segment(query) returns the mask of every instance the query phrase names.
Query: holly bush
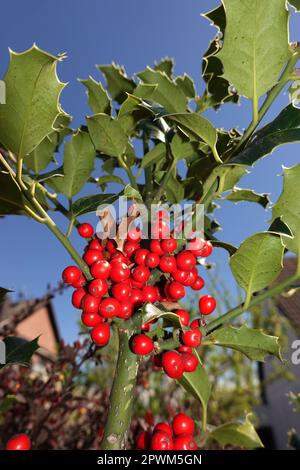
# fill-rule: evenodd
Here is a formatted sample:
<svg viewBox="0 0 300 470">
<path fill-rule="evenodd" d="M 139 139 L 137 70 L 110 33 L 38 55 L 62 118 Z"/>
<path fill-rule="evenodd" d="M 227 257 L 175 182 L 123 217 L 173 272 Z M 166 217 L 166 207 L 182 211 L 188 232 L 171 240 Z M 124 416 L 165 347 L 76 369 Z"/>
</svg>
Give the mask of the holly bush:
<svg viewBox="0 0 300 470">
<path fill-rule="evenodd" d="M 91 329 L 91 338 L 97 346 L 104 347 L 109 341 L 111 327 L 119 333 L 119 352 L 110 397 L 110 406 L 101 449 L 121 449 L 126 447 L 127 435 L 133 409 L 134 390 L 142 356 L 150 354 L 155 368 L 162 368 L 199 402 L 199 415 L 195 417 L 201 440 L 196 445 L 210 440 L 246 448 L 257 448 L 262 444 L 248 416 L 243 422 L 230 422 L 212 427 L 207 411 L 213 379 L 208 373 L 201 354 L 201 345 L 211 348 L 230 348 L 255 361 L 263 361 L 268 354 L 282 358 L 277 338 L 245 324 L 231 325 L 236 318 L 286 290 L 293 289 L 300 277 L 300 264 L 294 274 L 281 282 L 275 282 L 283 267 L 283 257 L 286 252 L 298 254 L 300 243 L 300 165 L 284 169 L 282 194 L 272 207 L 270 226 L 264 232 L 249 235 L 237 249 L 229 240 L 219 240 L 214 214 L 219 199 L 233 202 L 246 201 L 268 206 L 267 195 L 237 187 L 238 182 L 257 161 L 271 155 L 275 147 L 300 140 L 300 111 L 296 106 L 298 79 L 296 66 L 300 55 L 299 43 L 289 43 L 289 13 L 286 0 L 247 2 L 223 0 L 221 5 L 205 15 L 218 31 L 203 58 L 202 68 L 205 92 L 199 97 L 193 81 L 188 75 L 174 77 L 172 60 L 165 59 L 130 78 L 117 64 L 97 66 L 106 79 L 106 86 L 90 77 L 81 81 L 86 90 L 92 114 L 79 129 L 71 129 L 71 118 L 61 107 L 59 99 L 66 85 L 59 80 L 56 70 L 57 63 L 65 59 L 64 55 L 54 56 L 34 46 L 22 53 L 10 52 L 10 64 L 5 75 L 6 103 L 0 105 L 1 180 L 0 191 L 0 212 L 1 216 L 25 215 L 46 226 L 68 251 L 75 265 L 65 268 L 63 279 L 74 286 L 73 305 L 83 310 L 82 323 Z M 243 302 L 209 322 L 203 321 L 215 308 L 215 297 L 204 295 L 199 298 L 200 317 L 190 324 L 189 312 L 182 313 L 178 300 L 185 296 L 185 286 L 199 291 L 204 285 L 198 269 L 213 249 L 227 250 L 231 270 L 244 295 Z M 252 103 L 252 115 L 245 131 L 217 129 L 203 114 L 210 108 L 217 109 L 229 102 L 238 104 L 241 96 Z M 261 125 L 272 105 L 289 84 L 291 88 L 291 101 L 272 122 Z M 165 422 L 151 437 L 151 448 L 172 449 L 173 439 Z M 113 233 L 111 206 L 124 196 L 132 202 L 127 214 L 119 217 L 116 233 Z M 189 202 L 189 216 L 179 225 L 169 225 L 168 207 L 180 213 L 178 205 Z M 184 440 L 177 424 L 173 424 L 175 448 L 195 449 L 196 443 L 190 435 Z M 86 214 L 98 211 L 106 238 L 80 219 Z M 75 226 L 88 243 L 82 258 L 69 239 Z M 152 215 L 152 240 L 143 238 L 136 225 L 144 220 L 145 211 Z M 199 206 L 204 210 L 204 234 L 198 235 L 197 214 Z M 58 212 L 70 222 L 67 234 L 58 225 Z M 123 188 L 119 193 L 106 193 L 108 183 L 120 184 Z M 148 446 L 146 437 L 141 436 L 136 446 Z M 291 7 L 300 10 L 299 1 L 290 2 Z M 181 417 L 181 424 L 191 421 Z M 120 234 L 126 228 L 125 240 Z"/>
</svg>

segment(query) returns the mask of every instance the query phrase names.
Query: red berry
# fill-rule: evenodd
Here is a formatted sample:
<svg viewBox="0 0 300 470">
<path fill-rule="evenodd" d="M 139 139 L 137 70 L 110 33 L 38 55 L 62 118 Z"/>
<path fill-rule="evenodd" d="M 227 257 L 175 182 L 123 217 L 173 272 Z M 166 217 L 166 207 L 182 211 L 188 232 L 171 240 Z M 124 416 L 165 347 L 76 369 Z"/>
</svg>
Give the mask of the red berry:
<svg viewBox="0 0 300 470">
<path fill-rule="evenodd" d="M 160 262 L 160 258 L 158 254 L 151 252 L 146 256 L 145 263 L 145 265 L 150 268 L 152 269 L 157 267 L 158 266 Z"/>
<path fill-rule="evenodd" d="M 202 334 L 200 330 L 198 329 L 191 329 L 193 330 L 188 330 L 182 333 L 182 341 L 184 345 L 194 348 L 199 347 L 201 343 L 202 339 Z"/>
<path fill-rule="evenodd" d="M 133 304 L 138 305 L 142 304 L 143 300 L 143 294 L 141 290 L 137 288 L 133 288 L 131 291 L 131 294 L 130 299 Z"/>
<path fill-rule="evenodd" d="M 111 254 L 116 252 L 117 250 L 117 245 L 115 241 L 116 240 L 108 240 L 105 246 L 106 250 L 110 253 L 111 253 Z"/>
<path fill-rule="evenodd" d="M 127 282 L 116 283 L 112 288 L 112 296 L 116 299 L 121 302 L 128 299 L 131 294 L 132 290 L 130 286 Z"/>
<path fill-rule="evenodd" d="M 103 259 L 99 261 L 98 261 L 91 266 L 90 270 L 93 277 L 99 279 L 108 279 L 111 271 L 111 267 L 110 263 L 107 260 Z"/>
<path fill-rule="evenodd" d="M 205 296 L 200 297 L 199 302 L 199 310 L 202 315 L 208 315 L 212 313 L 215 310 L 216 306 L 216 302 L 215 298 L 209 295 L 205 295 Z"/>
<path fill-rule="evenodd" d="M 123 263 L 128 264 L 128 259 L 122 252 L 118 251 L 117 251 L 111 255 L 111 262 L 115 262 L 118 261 Z"/>
<path fill-rule="evenodd" d="M 183 354 L 184 353 L 192 353 L 192 348 L 188 346 L 182 345 L 181 345 L 177 348 L 178 352 L 179 352 Z"/>
<path fill-rule="evenodd" d="M 75 290 L 72 295 L 72 304 L 75 308 L 80 309 L 81 307 L 83 297 L 86 295 L 86 292 L 84 288 L 79 288 Z"/>
<path fill-rule="evenodd" d="M 181 283 L 186 287 L 190 287 L 196 282 L 197 278 L 197 273 L 196 273 L 192 270 L 188 271 L 186 271 L 187 273 L 187 275 L 186 279 Z"/>
<path fill-rule="evenodd" d="M 112 298 L 109 297 L 102 300 L 99 307 L 99 314 L 105 318 L 111 318 L 119 315 L 120 311 L 120 304 L 116 299 Z"/>
<path fill-rule="evenodd" d="M 131 348 L 133 352 L 134 353 L 138 355 L 147 355 L 151 353 L 152 352 L 154 348 L 154 344 L 152 339 L 147 336 L 143 334 L 134 335 L 130 342 Z"/>
<path fill-rule="evenodd" d="M 151 437 L 149 433 L 145 431 L 143 431 L 139 433 L 136 439 L 135 446 L 136 450 L 147 450 L 150 446 Z"/>
<path fill-rule="evenodd" d="M 182 251 L 177 255 L 176 259 L 177 263 L 177 267 L 182 270 L 188 271 L 192 269 L 196 266 L 196 258 L 191 251 Z"/>
<path fill-rule="evenodd" d="M 175 300 L 179 300 L 179 299 L 184 297 L 185 295 L 185 289 L 183 285 L 178 282 L 174 281 L 170 283 L 168 290 L 169 295 Z"/>
<path fill-rule="evenodd" d="M 188 325 L 189 321 L 189 313 L 184 309 L 179 309 L 174 312 L 179 316 L 179 317 L 181 325 L 186 326 Z"/>
<path fill-rule="evenodd" d="M 71 283 L 72 287 L 76 288 L 80 288 L 86 285 L 87 282 L 86 279 L 82 273 L 77 281 Z"/>
<path fill-rule="evenodd" d="M 151 450 L 172 450 L 173 448 L 172 438 L 166 433 L 162 431 L 157 431 L 152 435 L 151 442 Z"/>
<path fill-rule="evenodd" d="M 83 223 L 79 225 L 77 229 L 80 236 L 84 238 L 90 238 L 93 236 L 94 232 L 92 225 L 91 225 L 88 223 Z"/>
<path fill-rule="evenodd" d="M 127 241 L 124 245 L 124 246 L 123 250 L 125 254 L 129 257 L 133 256 L 136 251 L 140 248 L 140 245 L 136 242 Z"/>
<path fill-rule="evenodd" d="M 169 238 L 162 240 L 161 245 L 162 250 L 165 252 L 170 253 L 175 251 L 177 247 L 177 241 L 173 238 Z"/>
<path fill-rule="evenodd" d="M 152 238 L 157 239 L 163 239 L 169 237 L 170 233 L 169 221 L 167 220 L 159 220 L 153 225 L 152 230 Z"/>
<path fill-rule="evenodd" d="M 135 253 L 134 258 L 135 263 L 139 265 L 145 265 L 145 261 L 148 254 L 149 254 L 149 250 L 143 248 L 139 248 Z"/>
<path fill-rule="evenodd" d="M 130 229 L 127 234 L 127 240 L 131 242 L 139 242 L 141 239 L 141 235 L 142 237 L 141 231 L 139 227 L 135 227 L 131 229 Z"/>
<path fill-rule="evenodd" d="M 132 277 L 135 281 L 143 283 L 147 282 L 150 276 L 150 270 L 146 267 L 141 265 L 136 267 L 135 267 L 132 272 Z"/>
<path fill-rule="evenodd" d="M 89 283 L 89 293 L 95 297 L 100 298 L 104 296 L 108 291 L 108 286 L 106 281 L 102 279 L 95 279 Z"/>
<path fill-rule="evenodd" d="M 179 282 L 184 285 L 184 283 L 189 277 L 190 272 L 176 269 L 172 274 L 173 279 L 178 282 Z"/>
<path fill-rule="evenodd" d="M 92 329 L 91 334 L 91 338 L 96 345 L 99 346 L 104 346 L 109 343 L 110 335 L 110 325 L 107 323 L 102 323 L 97 325 Z"/>
<path fill-rule="evenodd" d="M 174 439 L 173 449 L 176 450 L 188 450 L 190 451 L 197 450 L 197 446 L 192 435 L 183 434 L 178 436 Z"/>
<path fill-rule="evenodd" d="M 203 248 L 200 256 L 205 257 L 207 257 L 211 255 L 213 251 L 213 247 L 210 241 L 206 241 L 205 244 L 205 246 Z"/>
<path fill-rule="evenodd" d="M 144 285 L 144 282 L 137 281 L 133 279 L 132 280 L 131 278 L 130 283 L 133 288 L 142 289 Z"/>
<path fill-rule="evenodd" d="M 111 263 L 111 269 L 110 276 L 111 280 L 118 283 L 124 281 L 130 277 L 130 270 L 127 264 L 124 263 L 119 261 L 116 261 Z"/>
<path fill-rule="evenodd" d="M 172 438 L 173 434 L 173 432 L 172 428 L 168 423 L 164 422 L 160 422 L 156 424 L 153 430 L 153 434 L 154 433 L 158 431 L 161 431 L 166 433 L 167 434 Z"/>
<path fill-rule="evenodd" d="M 101 251 L 105 250 L 104 249 L 102 245 L 99 240 L 95 239 L 94 239 L 90 241 L 89 246 L 88 244 L 89 249 L 93 249 Z"/>
<path fill-rule="evenodd" d="M 190 327 L 192 329 L 199 328 L 201 325 L 201 320 L 199 319 L 195 319 L 191 322 Z"/>
<path fill-rule="evenodd" d="M 103 255 L 101 251 L 99 250 L 92 249 L 88 249 L 84 255 L 83 258 L 86 263 L 90 266 L 96 262 L 103 259 Z"/>
<path fill-rule="evenodd" d="M 143 298 L 143 302 L 147 303 L 148 302 L 153 303 L 157 301 L 158 300 L 157 289 L 153 286 L 144 286 L 142 289 Z"/>
<path fill-rule="evenodd" d="M 118 316 L 119 318 L 126 319 L 130 318 L 133 312 L 133 305 L 131 301 L 129 300 L 122 300 L 124 301 L 120 302 L 120 308 Z"/>
<path fill-rule="evenodd" d="M 181 355 L 178 352 L 174 351 L 168 351 L 162 354 L 162 366 L 166 374 L 170 377 L 174 379 L 179 379 L 182 375 L 184 371 L 183 367 L 183 363 Z"/>
<path fill-rule="evenodd" d="M 98 311 L 100 300 L 97 298 L 89 294 L 87 294 L 83 297 L 82 302 L 82 308 L 84 313 L 93 314 L 97 313 Z"/>
<path fill-rule="evenodd" d="M 161 259 L 160 258 L 160 262 L 159 266 L 161 270 L 162 271 L 166 273 L 174 273 L 172 272 L 176 271 L 176 259 L 174 256 L 170 255 L 163 255 Z"/>
<path fill-rule="evenodd" d="M 9 439 L 9 440 L 6 445 L 5 449 L 8 450 L 13 450 L 22 451 L 29 450 L 31 446 L 31 442 L 29 436 L 25 434 L 18 434 Z"/>
<path fill-rule="evenodd" d="M 197 367 L 199 362 L 197 358 L 194 354 L 187 352 L 182 354 L 183 365 L 185 373 L 186 372 L 191 372 L 195 371 Z"/>
<path fill-rule="evenodd" d="M 100 323 L 103 323 L 104 319 L 97 313 L 82 313 L 81 318 L 82 323 L 87 327 L 94 327 Z"/>
<path fill-rule="evenodd" d="M 196 280 L 191 286 L 192 289 L 195 290 L 201 290 L 205 285 L 205 283 L 202 277 L 198 276 L 196 279 Z"/>
<path fill-rule="evenodd" d="M 147 322 L 149 323 L 143 323 L 141 326 L 141 331 L 144 332 L 148 332 L 150 331 L 151 323 Z"/>
<path fill-rule="evenodd" d="M 162 256 L 164 253 L 163 248 L 162 250 L 161 244 L 159 240 L 153 239 L 155 240 L 151 240 L 150 245 L 150 249 L 152 253 L 156 253 L 158 256 Z"/>
<path fill-rule="evenodd" d="M 70 284 L 74 283 L 74 282 L 78 281 L 82 274 L 80 269 L 78 267 L 74 266 L 69 266 L 65 268 L 62 274 L 62 278 L 65 283 Z"/>
<path fill-rule="evenodd" d="M 176 436 L 183 434 L 186 434 L 193 435 L 195 430 L 194 421 L 187 415 L 183 413 L 178 413 L 174 418 L 172 424 L 173 431 Z"/>
</svg>

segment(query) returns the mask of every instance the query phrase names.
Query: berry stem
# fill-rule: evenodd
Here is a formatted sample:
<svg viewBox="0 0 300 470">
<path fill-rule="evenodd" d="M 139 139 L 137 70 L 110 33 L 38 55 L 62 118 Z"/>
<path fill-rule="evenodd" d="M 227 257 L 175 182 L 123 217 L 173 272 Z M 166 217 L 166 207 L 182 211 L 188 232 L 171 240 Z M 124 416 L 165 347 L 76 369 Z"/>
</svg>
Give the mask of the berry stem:
<svg viewBox="0 0 300 470">
<path fill-rule="evenodd" d="M 126 444 L 128 431 L 131 419 L 134 397 L 134 392 L 139 364 L 139 360 L 138 356 L 132 353 L 129 347 L 129 340 L 130 334 L 128 330 L 119 329 L 119 347 L 118 356 L 110 398 L 110 405 L 103 439 L 101 447 L 102 450 L 121 450 L 125 448 Z"/>
</svg>

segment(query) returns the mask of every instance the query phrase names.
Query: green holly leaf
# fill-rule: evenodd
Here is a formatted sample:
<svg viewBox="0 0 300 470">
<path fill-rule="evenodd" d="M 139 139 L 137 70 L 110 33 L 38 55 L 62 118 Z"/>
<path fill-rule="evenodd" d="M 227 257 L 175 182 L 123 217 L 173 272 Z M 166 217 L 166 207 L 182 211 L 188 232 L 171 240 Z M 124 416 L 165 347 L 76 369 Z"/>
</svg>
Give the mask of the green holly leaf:
<svg viewBox="0 0 300 470">
<path fill-rule="evenodd" d="M 42 140 L 54 130 L 53 126 L 56 118 L 62 112 L 58 101 L 61 92 L 65 85 L 58 80 L 56 70 L 57 61 L 62 59 L 44 52 L 33 44 L 32 48 L 22 53 L 16 53 L 10 50 L 10 64 L 4 78 L 6 89 L 6 104 L 0 105 L 0 142 L 17 156 L 23 158 L 34 150 Z"/>
<path fill-rule="evenodd" d="M 209 435 L 208 439 L 217 441 L 220 445 L 224 446 L 228 444 L 233 445 L 247 449 L 255 449 L 259 448 L 264 447 L 262 442 L 259 437 L 253 425 L 249 419 L 251 415 L 248 413 L 244 422 L 233 422 L 225 424 L 215 428 Z"/>
<path fill-rule="evenodd" d="M 176 85 L 178 86 L 189 99 L 195 98 L 196 94 L 196 91 L 194 82 L 190 76 L 186 74 L 182 75 L 184 76 L 178 76 L 175 80 Z"/>
<path fill-rule="evenodd" d="M 167 76 L 165 72 L 156 71 L 148 67 L 145 71 L 138 73 L 137 76 L 141 79 L 143 83 L 157 85 L 157 87 L 152 96 L 152 99 L 161 105 L 166 109 L 168 113 L 185 112 L 187 107 L 187 98 L 180 87 L 173 81 Z"/>
<path fill-rule="evenodd" d="M 147 109 L 140 107 L 141 99 L 133 95 L 128 95 L 126 100 L 122 104 L 119 110 L 118 115 L 118 122 L 126 134 L 130 136 L 134 134 L 136 131 L 137 124 L 143 119 L 149 117 L 150 113 Z M 147 85 L 147 89 L 142 89 L 142 85 L 139 87 L 137 87 L 136 91 L 141 94 L 145 93 L 150 95 L 154 92 L 155 87 Z"/>
<path fill-rule="evenodd" d="M 294 7 L 297 11 L 300 11 L 300 0 L 288 0 L 288 3 Z"/>
<path fill-rule="evenodd" d="M 143 202 L 142 196 L 141 195 L 139 191 L 134 188 L 130 185 L 126 185 L 126 186 L 124 189 L 120 194 L 120 195 L 129 199 L 133 199 L 136 201 Z"/>
<path fill-rule="evenodd" d="M 204 94 L 199 103 L 199 109 L 200 111 L 212 106 L 216 109 L 223 103 L 228 102 L 238 103 L 239 99 L 238 93 L 230 87 L 230 83 L 223 76 L 223 68 L 221 60 L 217 56 L 217 54 L 221 48 L 222 44 L 220 40 L 220 34 L 224 35 L 224 32 L 226 24 L 226 17 L 224 7 L 225 6 L 222 5 L 202 16 L 206 17 L 218 30 L 218 34 L 211 42 L 208 49 L 204 55 L 202 65 L 202 72 L 203 78 L 206 83 L 206 89 Z"/>
<path fill-rule="evenodd" d="M 266 356 L 273 355 L 282 361 L 280 346 L 278 343 L 279 338 L 265 334 L 262 330 L 252 329 L 245 325 L 238 328 L 232 326 L 228 326 L 216 330 L 207 336 L 204 342 L 205 345 L 213 345 L 233 349 L 241 352 L 251 360 L 264 362 Z"/>
<path fill-rule="evenodd" d="M 207 407 L 209 399 L 211 392 L 211 384 L 210 386 L 208 375 L 205 368 L 201 362 L 196 350 L 193 350 L 193 353 L 198 357 L 199 363 L 195 371 L 188 373 L 184 373 L 178 382 L 184 389 L 196 399 L 200 401 L 202 405 L 203 415 L 203 424 L 205 425 L 206 421 L 207 411 Z"/>
<path fill-rule="evenodd" d="M 74 217 L 77 217 L 84 214 L 92 212 L 96 212 L 100 205 L 109 205 L 114 203 L 118 198 L 121 194 L 95 194 L 97 195 L 87 196 L 83 197 L 77 200 L 73 203 L 72 210 Z"/>
<path fill-rule="evenodd" d="M 108 95 L 106 90 L 102 86 L 101 82 L 98 82 L 92 77 L 90 75 L 88 79 L 79 80 L 86 88 L 88 99 L 88 104 L 91 109 L 95 114 L 100 113 L 105 113 L 110 115 L 112 110 L 111 101 Z"/>
<path fill-rule="evenodd" d="M 155 163 L 164 161 L 166 158 L 166 145 L 163 143 L 158 143 L 155 147 L 145 154 L 141 162 L 141 168 L 146 168 L 155 164 Z"/>
<path fill-rule="evenodd" d="M 27 199 L 23 196 L 18 187 L 12 179 L 9 174 L 4 173 L 0 171 L 0 215 L 3 216 L 11 214 L 20 215 L 25 215 L 24 204 L 28 203 Z"/>
<path fill-rule="evenodd" d="M 230 164 L 236 164 L 252 166 L 256 161 L 270 154 L 278 147 L 287 143 L 300 142 L 300 109 L 297 108 L 290 104 L 280 113 L 274 121 L 267 125 L 258 132 L 255 139 L 246 148 L 234 158 L 230 160 Z"/>
<path fill-rule="evenodd" d="M 220 199 L 224 200 L 231 201 L 235 203 L 247 201 L 248 202 L 252 202 L 260 204 L 263 208 L 266 208 L 270 203 L 269 195 L 266 193 L 260 194 L 255 192 L 255 191 L 248 189 L 244 189 L 236 187 L 234 187 L 231 193 Z"/>
<path fill-rule="evenodd" d="M 67 127 L 71 121 L 71 117 L 66 114 L 59 115 L 54 124 L 55 131 L 52 132 L 42 140 L 42 141 L 29 155 L 25 156 L 24 161 L 25 166 L 33 171 L 37 175 L 48 166 L 50 162 L 54 160 L 54 153 L 57 151 L 60 144 L 66 135 L 71 134 L 72 131 Z"/>
<path fill-rule="evenodd" d="M 286 8 L 286 0 L 255 0 L 251 2 L 242 2 L 238 0 L 223 0 L 226 16 L 226 25 L 223 45 L 217 56 L 222 62 L 224 69 L 224 77 L 237 89 L 240 94 L 250 98 L 255 102 L 276 84 L 279 76 L 290 57 L 291 53 L 289 46 L 288 27 L 289 14 Z M 265 44 L 269 44 L 266 50 Z"/>
<path fill-rule="evenodd" d="M 125 186 L 126 185 L 122 178 L 116 175 L 104 175 L 106 176 L 99 177 L 96 181 L 97 185 L 99 185 L 103 191 L 105 190 L 108 183 L 112 183 L 119 184 L 123 186 Z"/>
<path fill-rule="evenodd" d="M 107 83 L 107 89 L 111 96 L 113 100 L 114 100 L 121 104 L 127 97 L 127 93 L 132 94 L 137 84 L 131 79 L 127 77 L 125 70 L 122 66 L 112 63 L 114 64 L 108 65 L 97 65 L 97 68 L 102 72 L 106 79 Z"/>
<path fill-rule="evenodd" d="M 253 235 L 245 240 L 230 260 L 230 266 L 234 276 L 240 286 L 245 290 L 247 302 L 250 298 L 252 294 L 267 287 L 277 278 L 283 267 L 283 263 L 284 245 L 280 236 L 270 232 L 264 232 Z"/>
<path fill-rule="evenodd" d="M 273 221 L 279 218 L 287 225 L 293 234 L 293 238 L 285 238 L 285 242 L 288 249 L 298 254 L 300 237 L 300 164 L 290 168 L 284 168 L 284 181 L 282 193 L 272 209 L 272 219 Z"/>
<path fill-rule="evenodd" d="M 174 60 L 167 57 L 164 58 L 159 61 L 161 62 L 156 63 L 154 66 L 154 70 L 157 71 L 164 72 L 171 80 L 173 76 L 174 62 Z"/>
<path fill-rule="evenodd" d="M 178 113 L 166 116 L 168 119 L 176 124 L 189 136 L 191 140 L 199 139 L 203 140 L 207 144 L 208 144 L 212 151 L 216 154 L 217 132 L 215 127 L 211 124 L 209 120 L 198 114 L 194 113 Z"/>
<path fill-rule="evenodd" d="M 163 318 L 167 320 L 176 327 L 181 327 L 180 321 L 178 315 L 172 312 L 167 311 L 160 303 L 159 307 L 161 308 L 159 308 L 154 305 L 150 303 L 147 303 L 144 308 L 143 311 L 143 323 L 146 323 Z"/>
<path fill-rule="evenodd" d="M 96 150 L 108 156 L 121 158 L 125 154 L 128 143 L 128 138 L 118 121 L 105 114 L 101 113 L 87 118 L 88 129 Z"/>
<path fill-rule="evenodd" d="M 49 185 L 55 189 L 55 190 L 64 194 L 70 199 L 80 191 L 86 182 L 87 182 L 94 167 L 95 150 L 88 133 L 78 130 L 71 140 L 65 144 L 64 151 L 64 159 L 63 168 L 64 176 L 62 177 L 55 176 L 47 181 Z"/>
<path fill-rule="evenodd" d="M 38 343 L 39 337 L 38 337 L 31 341 L 28 341 L 22 338 L 12 336 L 8 336 L 3 340 L 5 344 L 6 350 L 6 362 L 4 365 L 0 365 L 0 368 L 8 365 L 15 364 L 29 365 L 33 354 L 40 348 Z"/>
</svg>

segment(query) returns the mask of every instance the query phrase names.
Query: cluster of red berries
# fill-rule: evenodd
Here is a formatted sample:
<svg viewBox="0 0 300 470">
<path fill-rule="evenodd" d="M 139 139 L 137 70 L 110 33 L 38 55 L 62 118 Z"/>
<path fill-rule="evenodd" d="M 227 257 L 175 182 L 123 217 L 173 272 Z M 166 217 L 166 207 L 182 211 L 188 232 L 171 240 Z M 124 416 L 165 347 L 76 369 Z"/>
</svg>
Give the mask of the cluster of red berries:
<svg viewBox="0 0 300 470">
<path fill-rule="evenodd" d="M 162 451 L 177 450 L 183 450 L 194 451 L 198 449 L 197 445 L 194 439 L 195 428 L 194 421 L 187 415 L 183 413 L 179 413 L 174 418 L 171 425 L 165 422 L 161 422 L 156 424 L 152 432 L 143 431 L 137 436 L 135 445 L 136 450 L 158 450 Z"/>
<path fill-rule="evenodd" d="M 86 223 L 79 225 L 78 230 L 79 235 L 89 240 L 83 256 L 84 261 L 89 267 L 93 280 L 88 282 L 79 268 L 75 266 L 69 266 L 64 269 L 62 276 L 65 282 L 72 285 L 75 289 L 72 296 L 72 303 L 75 308 L 82 309 L 82 323 L 86 326 L 92 328 L 90 335 L 94 343 L 99 346 L 105 346 L 110 340 L 110 327 L 109 320 L 116 317 L 126 320 L 144 304 L 158 302 L 175 302 L 184 297 L 186 286 L 196 290 L 204 288 L 204 281 L 198 274 L 196 266 L 198 256 L 206 257 L 212 253 L 212 244 L 200 238 L 194 238 L 189 244 L 189 250 L 182 250 L 177 253 L 179 248 L 176 240 L 172 236 L 165 222 L 161 220 L 161 214 L 159 214 L 159 224 L 154 225 L 155 238 L 150 241 L 147 248 L 141 247 L 141 231 L 137 226 L 129 230 L 122 251 L 118 250 L 116 242 L 112 239 L 101 241 L 94 237 L 94 232 L 92 226 Z M 143 334 L 141 339 L 137 336 L 132 342 L 132 348 L 138 354 L 149 354 L 153 349 L 153 341 Z M 208 296 L 200 298 L 199 305 L 201 314 L 206 315 L 212 312 L 215 306 L 214 299 Z M 187 337 L 201 335 L 193 331 L 183 333 L 183 344 L 192 347 L 197 346 L 196 342 Z M 188 314 L 184 314 L 182 309 L 178 311 L 182 325 L 188 325 Z M 151 280 L 151 272 L 154 268 L 160 272 L 160 279 L 157 283 Z M 149 331 L 150 323 L 142 326 L 142 331 Z"/>
<path fill-rule="evenodd" d="M 19 451 L 30 450 L 31 444 L 30 437 L 26 434 L 19 434 L 10 438 L 6 445 L 5 450 L 17 450 Z"/>
</svg>

